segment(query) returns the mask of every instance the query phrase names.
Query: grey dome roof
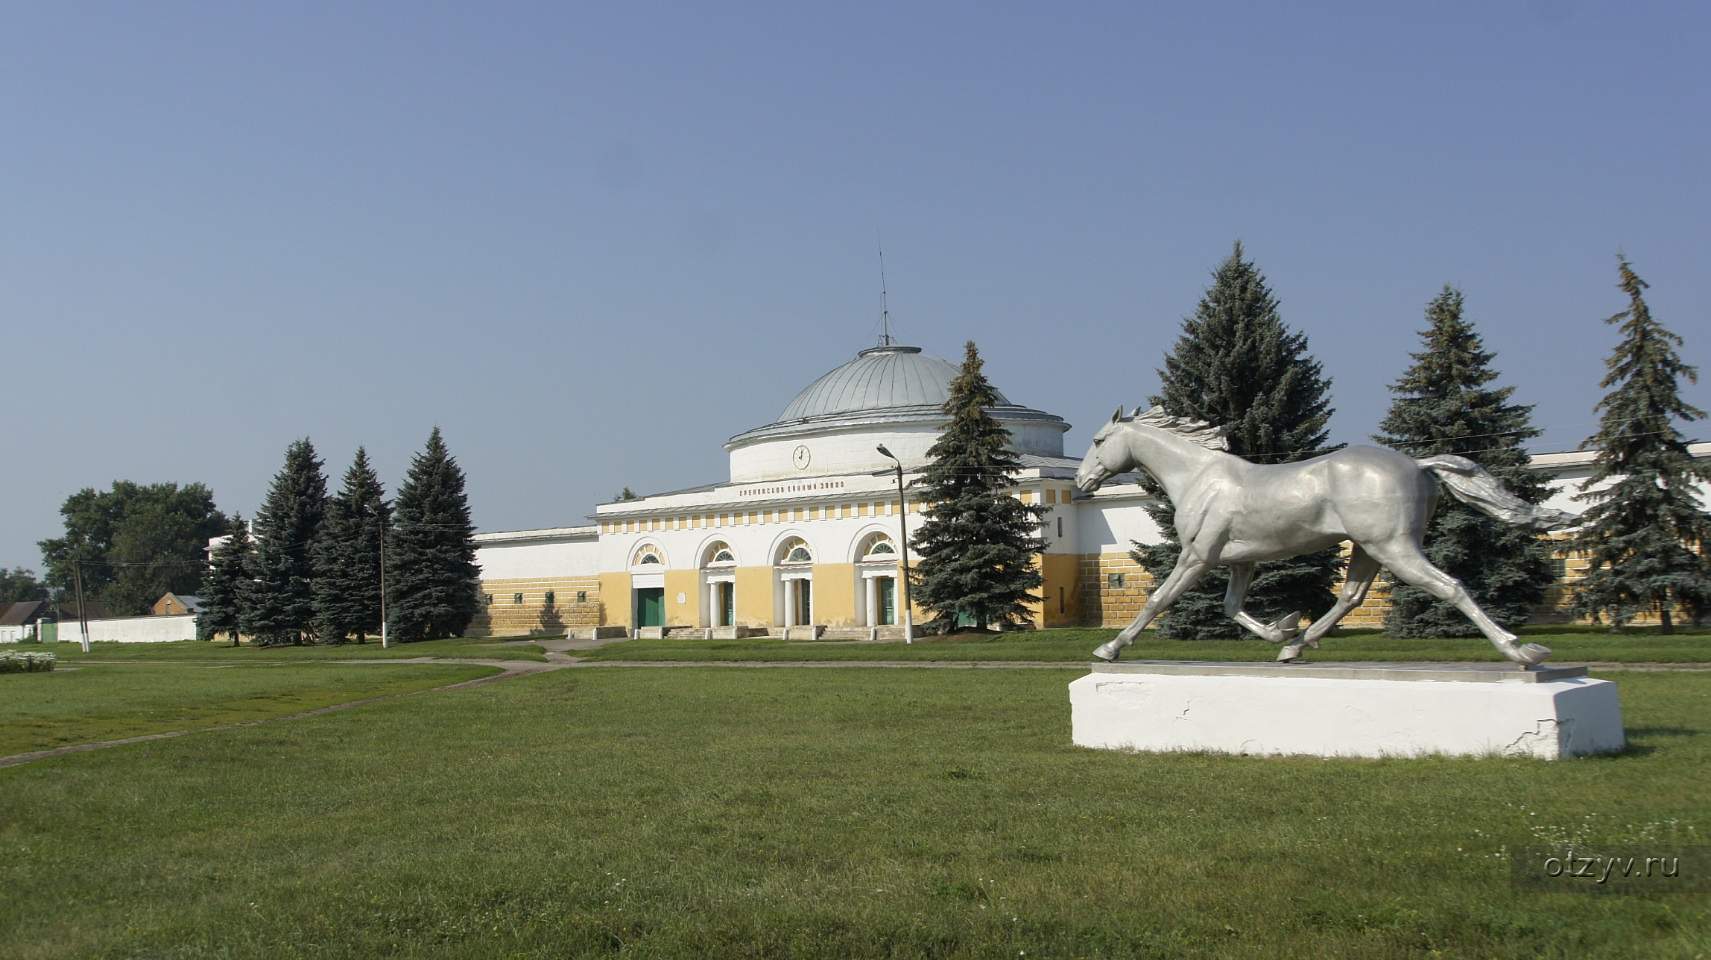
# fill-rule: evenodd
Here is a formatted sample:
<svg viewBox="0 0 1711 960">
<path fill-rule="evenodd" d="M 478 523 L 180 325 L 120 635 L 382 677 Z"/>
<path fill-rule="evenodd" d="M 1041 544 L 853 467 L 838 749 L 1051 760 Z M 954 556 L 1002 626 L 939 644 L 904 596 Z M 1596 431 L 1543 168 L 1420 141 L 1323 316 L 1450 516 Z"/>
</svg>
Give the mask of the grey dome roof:
<svg viewBox="0 0 1711 960">
<path fill-rule="evenodd" d="M 780 422 L 848 413 L 930 405 L 940 407 L 948 397 L 950 384 L 960 371 L 957 366 L 941 359 L 922 354 L 919 347 L 888 345 L 863 350 L 852 360 L 821 376 L 797 395 L 778 418 Z M 1006 406 L 1009 401 L 999 394 L 998 403 Z"/>
</svg>

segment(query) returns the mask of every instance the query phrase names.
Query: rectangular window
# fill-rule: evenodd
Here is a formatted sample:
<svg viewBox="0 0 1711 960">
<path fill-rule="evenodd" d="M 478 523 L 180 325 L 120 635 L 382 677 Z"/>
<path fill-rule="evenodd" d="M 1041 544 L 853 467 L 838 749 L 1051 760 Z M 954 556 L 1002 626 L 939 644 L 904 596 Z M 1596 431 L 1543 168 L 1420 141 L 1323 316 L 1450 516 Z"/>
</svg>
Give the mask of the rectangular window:
<svg viewBox="0 0 1711 960">
<path fill-rule="evenodd" d="M 522 605 L 524 596 L 521 592 L 513 594 L 513 605 Z"/>
<path fill-rule="evenodd" d="M 1562 557 L 1553 557 L 1550 561 L 1550 567 L 1553 578 L 1557 580 L 1561 580 L 1565 578 L 1567 573 L 1566 562 L 1566 558 Z"/>
<path fill-rule="evenodd" d="M 1123 589 L 1125 582 L 1125 575 L 1122 573 L 1109 573 L 1107 580 L 1108 587 L 1112 589 Z"/>
<path fill-rule="evenodd" d="M 544 605 L 549 608 L 554 606 L 556 597 L 555 591 L 549 590 L 544 594 Z"/>
<path fill-rule="evenodd" d="M 1056 518 L 1056 536 L 1061 539 L 1063 536 L 1063 518 L 1060 516 Z"/>
<path fill-rule="evenodd" d="M 485 593 L 483 596 L 483 602 L 484 606 L 491 606 L 493 602 L 493 595 L 489 593 Z"/>
<path fill-rule="evenodd" d="M 587 591 L 578 591 L 576 597 L 576 601 L 579 605 L 587 602 Z"/>
</svg>

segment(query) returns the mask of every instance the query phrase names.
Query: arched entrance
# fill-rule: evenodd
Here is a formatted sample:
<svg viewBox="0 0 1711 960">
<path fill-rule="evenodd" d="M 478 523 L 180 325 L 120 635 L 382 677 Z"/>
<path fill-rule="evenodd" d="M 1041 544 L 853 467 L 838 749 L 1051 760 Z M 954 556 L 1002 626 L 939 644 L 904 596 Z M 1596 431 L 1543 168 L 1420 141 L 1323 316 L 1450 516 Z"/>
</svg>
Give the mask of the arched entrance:
<svg viewBox="0 0 1711 960">
<path fill-rule="evenodd" d="M 726 541 L 714 540 L 703 549 L 701 558 L 702 584 L 706 600 L 702 609 L 701 626 L 714 628 L 734 626 L 735 621 L 735 573 L 737 562 L 734 552 Z"/>
<path fill-rule="evenodd" d="M 871 627 L 896 625 L 899 616 L 898 569 L 898 553 L 893 539 L 886 533 L 876 532 L 867 535 L 859 543 L 856 551 L 857 601 L 856 615 L 859 625 Z"/>
<path fill-rule="evenodd" d="M 776 623 L 784 628 L 813 625 L 812 552 L 805 540 L 793 535 L 785 539 L 776 550 L 774 560 L 776 589 L 775 602 Z"/>
<path fill-rule="evenodd" d="M 632 553 L 630 565 L 632 590 L 632 622 L 637 629 L 663 627 L 665 622 L 664 571 L 666 564 L 664 552 L 654 543 L 643 543 Z"/>
</svg>

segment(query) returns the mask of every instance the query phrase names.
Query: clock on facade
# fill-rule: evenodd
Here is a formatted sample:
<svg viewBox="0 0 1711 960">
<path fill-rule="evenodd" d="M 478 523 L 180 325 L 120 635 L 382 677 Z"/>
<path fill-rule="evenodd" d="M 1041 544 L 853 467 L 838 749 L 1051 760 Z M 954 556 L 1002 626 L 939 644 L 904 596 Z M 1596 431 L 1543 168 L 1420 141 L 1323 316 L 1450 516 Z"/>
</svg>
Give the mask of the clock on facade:
<svg viewBox="0 0 1711 960">
<path fill-rule="evenodd" d="M 811 460 L 811 453 L 809 449 L 806 445 L 798 445 L 793 452 L 793 463 L 797 469 L 807 469 Z"/>
</svg>

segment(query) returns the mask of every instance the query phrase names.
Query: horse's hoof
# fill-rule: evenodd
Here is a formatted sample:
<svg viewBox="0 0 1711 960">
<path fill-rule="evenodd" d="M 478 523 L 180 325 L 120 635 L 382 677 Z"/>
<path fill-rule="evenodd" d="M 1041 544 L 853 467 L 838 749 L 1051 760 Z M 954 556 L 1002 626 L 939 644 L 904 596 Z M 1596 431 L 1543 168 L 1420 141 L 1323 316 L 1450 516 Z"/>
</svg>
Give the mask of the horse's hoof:
<svg viewBox="0 0 1711 960">
<path fill-rule="evenodd" d="M 1121 648 L 1113 641 L 1101 645 L 1093 651 L 1093 656 L 1098 659 L 1107 662 L 1117 662 Z"/>
<path fill-rule="evenodd" d="M 1529 666 L 1538 664 L 1546 660 L 1552 655 L 1552 651 L 1547 647 L 1536 643 L 1528 643 L 1513 649 L 1510 658 L 1518 663 Z"/>
</svg>

